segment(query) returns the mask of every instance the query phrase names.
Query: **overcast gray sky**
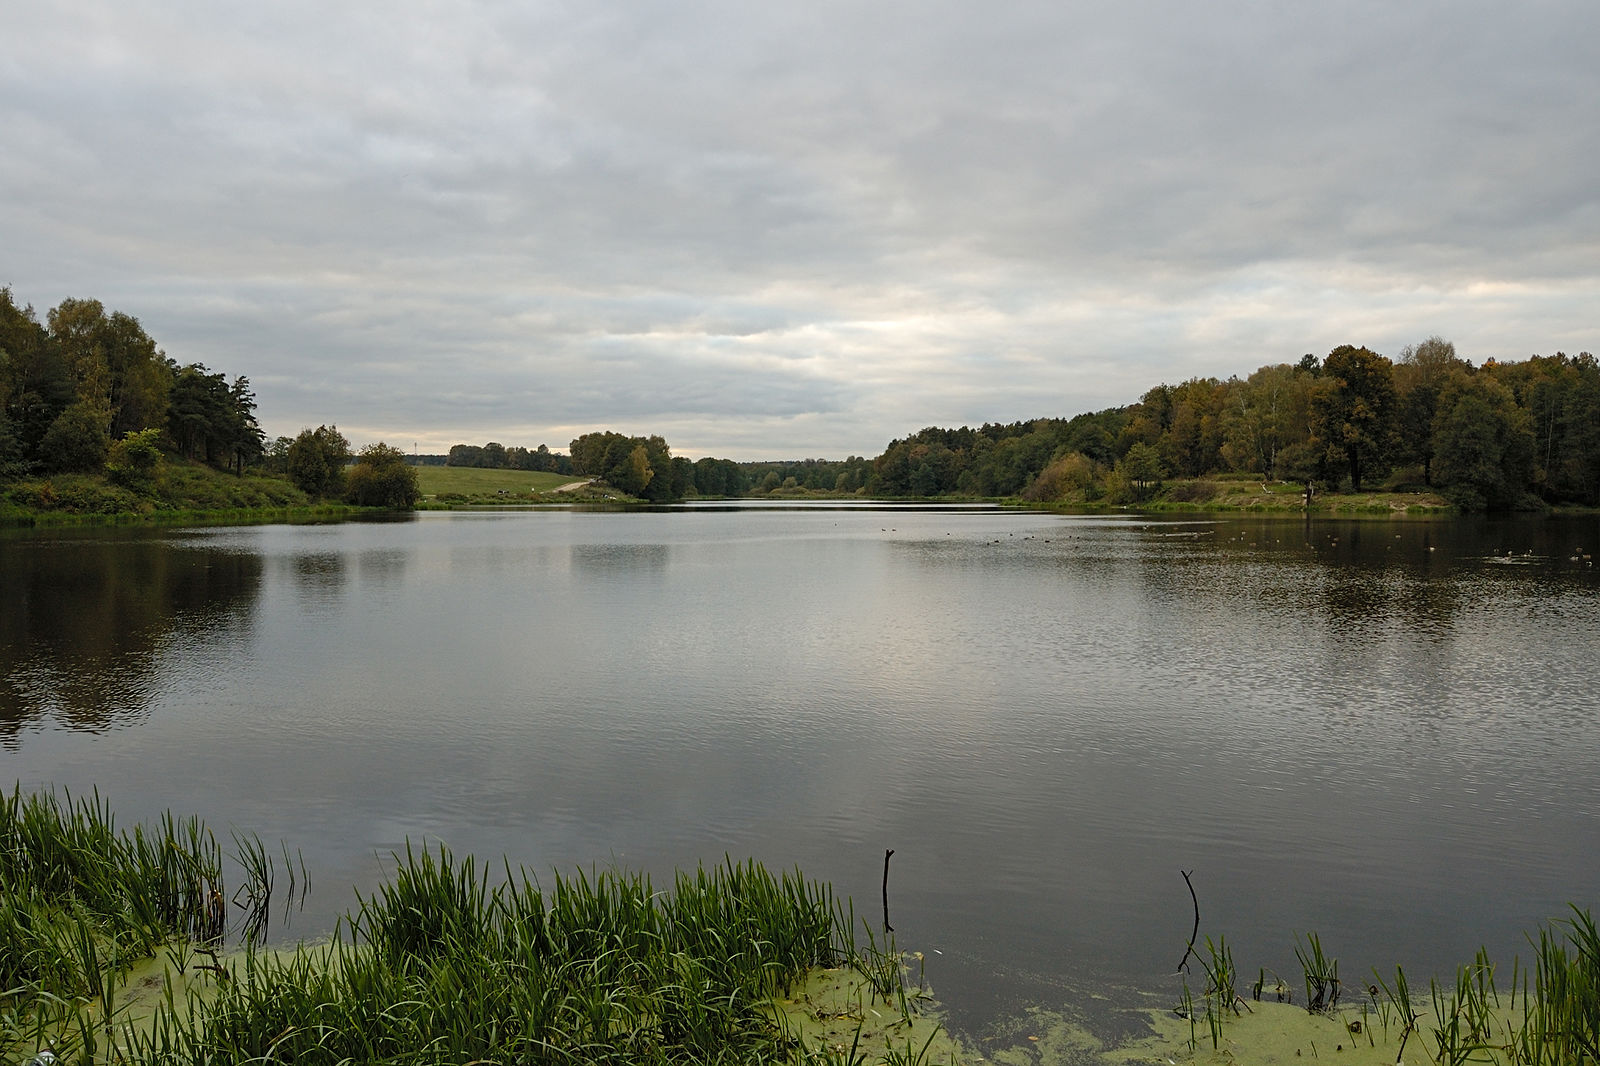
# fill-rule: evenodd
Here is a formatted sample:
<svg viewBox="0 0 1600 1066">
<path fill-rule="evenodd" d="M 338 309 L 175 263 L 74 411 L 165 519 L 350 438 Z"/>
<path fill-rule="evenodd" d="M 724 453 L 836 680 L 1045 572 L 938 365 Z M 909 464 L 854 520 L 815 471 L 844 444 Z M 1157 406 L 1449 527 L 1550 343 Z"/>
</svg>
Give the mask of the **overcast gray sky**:
<svg viewBox="0 0 1600 1066">
<path fill-rule="evenodd" d="M 438 452 L 459 441 L 554 446 L 595 428 L 665 435 L 677 454 L 745 459 L 870 454 L 919 427 L 1060 416 L 1127 403 L 1156 382 L 1235 374 L 1354 342 L 1387 354 L 1439 333 L 1475 362 L 1600 347 L 1600 2 L 1492 2 L 942 2 L 613 2 L 55 0 L 9 6 L 0 38 L 0 282 L 42 311 L 68 296 L 94 297 L 139 318 L 172 358 L 252 378 L 269 435 L 334 421 L 358 445 L 377 439 Z"/>
</svg>

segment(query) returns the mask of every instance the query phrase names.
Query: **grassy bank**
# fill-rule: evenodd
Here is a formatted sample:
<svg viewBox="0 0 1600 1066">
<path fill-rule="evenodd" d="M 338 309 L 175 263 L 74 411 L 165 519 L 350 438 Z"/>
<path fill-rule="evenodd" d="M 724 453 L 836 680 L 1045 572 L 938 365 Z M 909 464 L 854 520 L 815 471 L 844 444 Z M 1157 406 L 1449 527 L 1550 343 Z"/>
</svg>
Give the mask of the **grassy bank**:
<svg viewBox="0 0 1600 1066">
<path fill-rule="evenodd" d="M 1318 490 L 1307 507 L 1304 483 L 1276 481 L 1231 476 L 1217 479 L 1169 480 L 1149 485 L 1136 492 L 1114 497 L 1080 488 L 1051 499 L 973 497 L 947 494 L 933 497 L 886 497 L 885 502 L 946 503 L 998 503 L 1002 506 L 1078 513 L 1141 512 L 1206 512 L 1305 513 L 1328 516 L 1440 516 L 1460 513 L 1444 496 L 1432 491 L 1407 486 L 1355 493 Z M 749 499 L 796 500 L 872 499 L 861 494 L 796 488 L 753 494 Z"/>
<path fill-rule="evenodd" d="M 1425 488 L 1409 486 L 1388 487 L 1362 492 L 1333 492 L 1317 488 L 1308 504 L 1304 482 L 1270 481 L 1232 476 L 1215 479 L 1167 480 L 1146 485 L 1114 499 L 1080 490 L 1049 501 L 1019 501 L 1025 506 L 1041 506 L 1051 510 L 1084 511 L 1126 510 L 1152 513 L 1177 512 L 1299 513 L 1328 516 L 1440 516 L 1460 513 L 1444 496 Z"/>
<path fill-rule="evenodd" d="M 102 475 L 74 474 L 0 482 L 0 526 L 48 526 L 182 523 L 219 520 L 236 521 L 286 520 L 337 517 L 360 512 L 360 508 L 314 501 L 286 479 L 250 474 L 235 476 L 198 463 L 169 459 L 156 477 L 135 487 L 114 483 Z"/>
<path fill-rule="evenodd" d="M 1384 489 L 1360 492 L 1329 492 L 1318 489 L 1307 504 L 1304 483 L 1251 480 L 1187 480 L 1164 482 L 1145 500 L 1129 505 L 1138 509 L 1158 512 L 1183 510 L 1304 513 L 1343 516 L 1370 515 L 1443 515 L 1456 513 L 1456 508 L 1442 495 L 1427 489 Z"/>
</svg>

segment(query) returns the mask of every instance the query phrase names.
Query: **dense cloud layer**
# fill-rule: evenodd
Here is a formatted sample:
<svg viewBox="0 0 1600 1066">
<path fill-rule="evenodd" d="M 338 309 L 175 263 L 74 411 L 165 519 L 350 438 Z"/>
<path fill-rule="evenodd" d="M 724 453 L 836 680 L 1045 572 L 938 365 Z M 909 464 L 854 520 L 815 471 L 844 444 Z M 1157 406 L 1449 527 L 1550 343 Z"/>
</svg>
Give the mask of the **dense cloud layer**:
<svg viewBox="0 0 1600 1066">
<path fill-rule="evenodd" d="M 68 1 L 11 11 L 0 49 L 0 282 L 42 308 L 76 294 L 137 315 L 174 358 L 252 376 L 269 433 L 335 420 L 358 443 L 379 437 L 438 451 L 459 440 L 563 444 L 596 427 L 666 435 L 680 453 L 759 457 L 869 453 L 920 425 L 1008 421 L 1127 403 L 1156 381 L 1238 373 L 1352 341 L 1389 353 L 1438 332 L 1472 360 L 1595 348 L 1600 274 L 1598 7 L 1589 2 L 1352 4 L 1028 3 L 666 3 L 102 4 Z"/>
</svg>

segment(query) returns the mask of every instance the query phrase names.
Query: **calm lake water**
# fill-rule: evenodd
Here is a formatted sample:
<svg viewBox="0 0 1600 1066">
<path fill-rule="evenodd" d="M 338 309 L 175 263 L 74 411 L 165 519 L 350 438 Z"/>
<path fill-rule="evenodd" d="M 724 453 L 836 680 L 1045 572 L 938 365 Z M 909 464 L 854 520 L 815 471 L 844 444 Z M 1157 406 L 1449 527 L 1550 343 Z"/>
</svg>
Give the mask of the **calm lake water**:
<svg viewBox="0 0 1600 1066">
<path fill-rule="evenodd" d="M 0 784 L 101 790 L 127 824 L 171 807 L 300 848 L 313 877 L 313 896 L 279 933 L 315 936 L 384 874 L 390 851 L 423 839 L 539 871 L 616 863 L 666 876 L 674 867 L 750 856 L 830 881 L 877 922 L 884 850 L 894 848 L 889 897 L 900 948 L 926 952 L 929 979 L 967 1031 L 1026 1003 L 1080 1007 L 1104 989 L 1167 991 L 1193 919 L 1181 871 L 1192 871 L 1206 935 L 1226 934 L 1243 975 L 1265 965 L 1298 985 L 1295 934 L 1316 931 L 1349 983 L 1400 962 L 1410 974 L 1452 971 L 1482 944 L 1507 966 L 1539 921 L 1600 902 L 1600 578 L 1582 554 L 1600 554 L 1600 520 L 1406 522 L 1068 517 L 973 508 L 746 505 L 635 512 L 430 513 L 387 523 L 9 535 L 0 541 Z"/>
</svg>

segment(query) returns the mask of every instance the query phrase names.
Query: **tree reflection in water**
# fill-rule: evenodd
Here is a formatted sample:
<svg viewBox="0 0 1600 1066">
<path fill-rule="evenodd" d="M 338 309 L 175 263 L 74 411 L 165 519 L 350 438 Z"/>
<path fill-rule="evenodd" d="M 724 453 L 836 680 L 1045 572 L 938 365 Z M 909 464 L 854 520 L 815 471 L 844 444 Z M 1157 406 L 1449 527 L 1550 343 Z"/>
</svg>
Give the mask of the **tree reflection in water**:
<svg viewBox="0 0 1600 1066">
<path fill-rule="evenodd" d="M 157 689 L 157 666 L 169 641 L 206 641 L 241 624 L 259 593 L 263 564 L 259 554 L 201 549 L 174 551 L 169 541 L 120 533 L 110 536 L 58 534 L 7 554 L 4 597 L 0 597 L 0 743 L 15 749 L 22 730 L 51 717 L 62 728 L 96 733 L 130 724 L 145 718 Z"/>
</svg>

